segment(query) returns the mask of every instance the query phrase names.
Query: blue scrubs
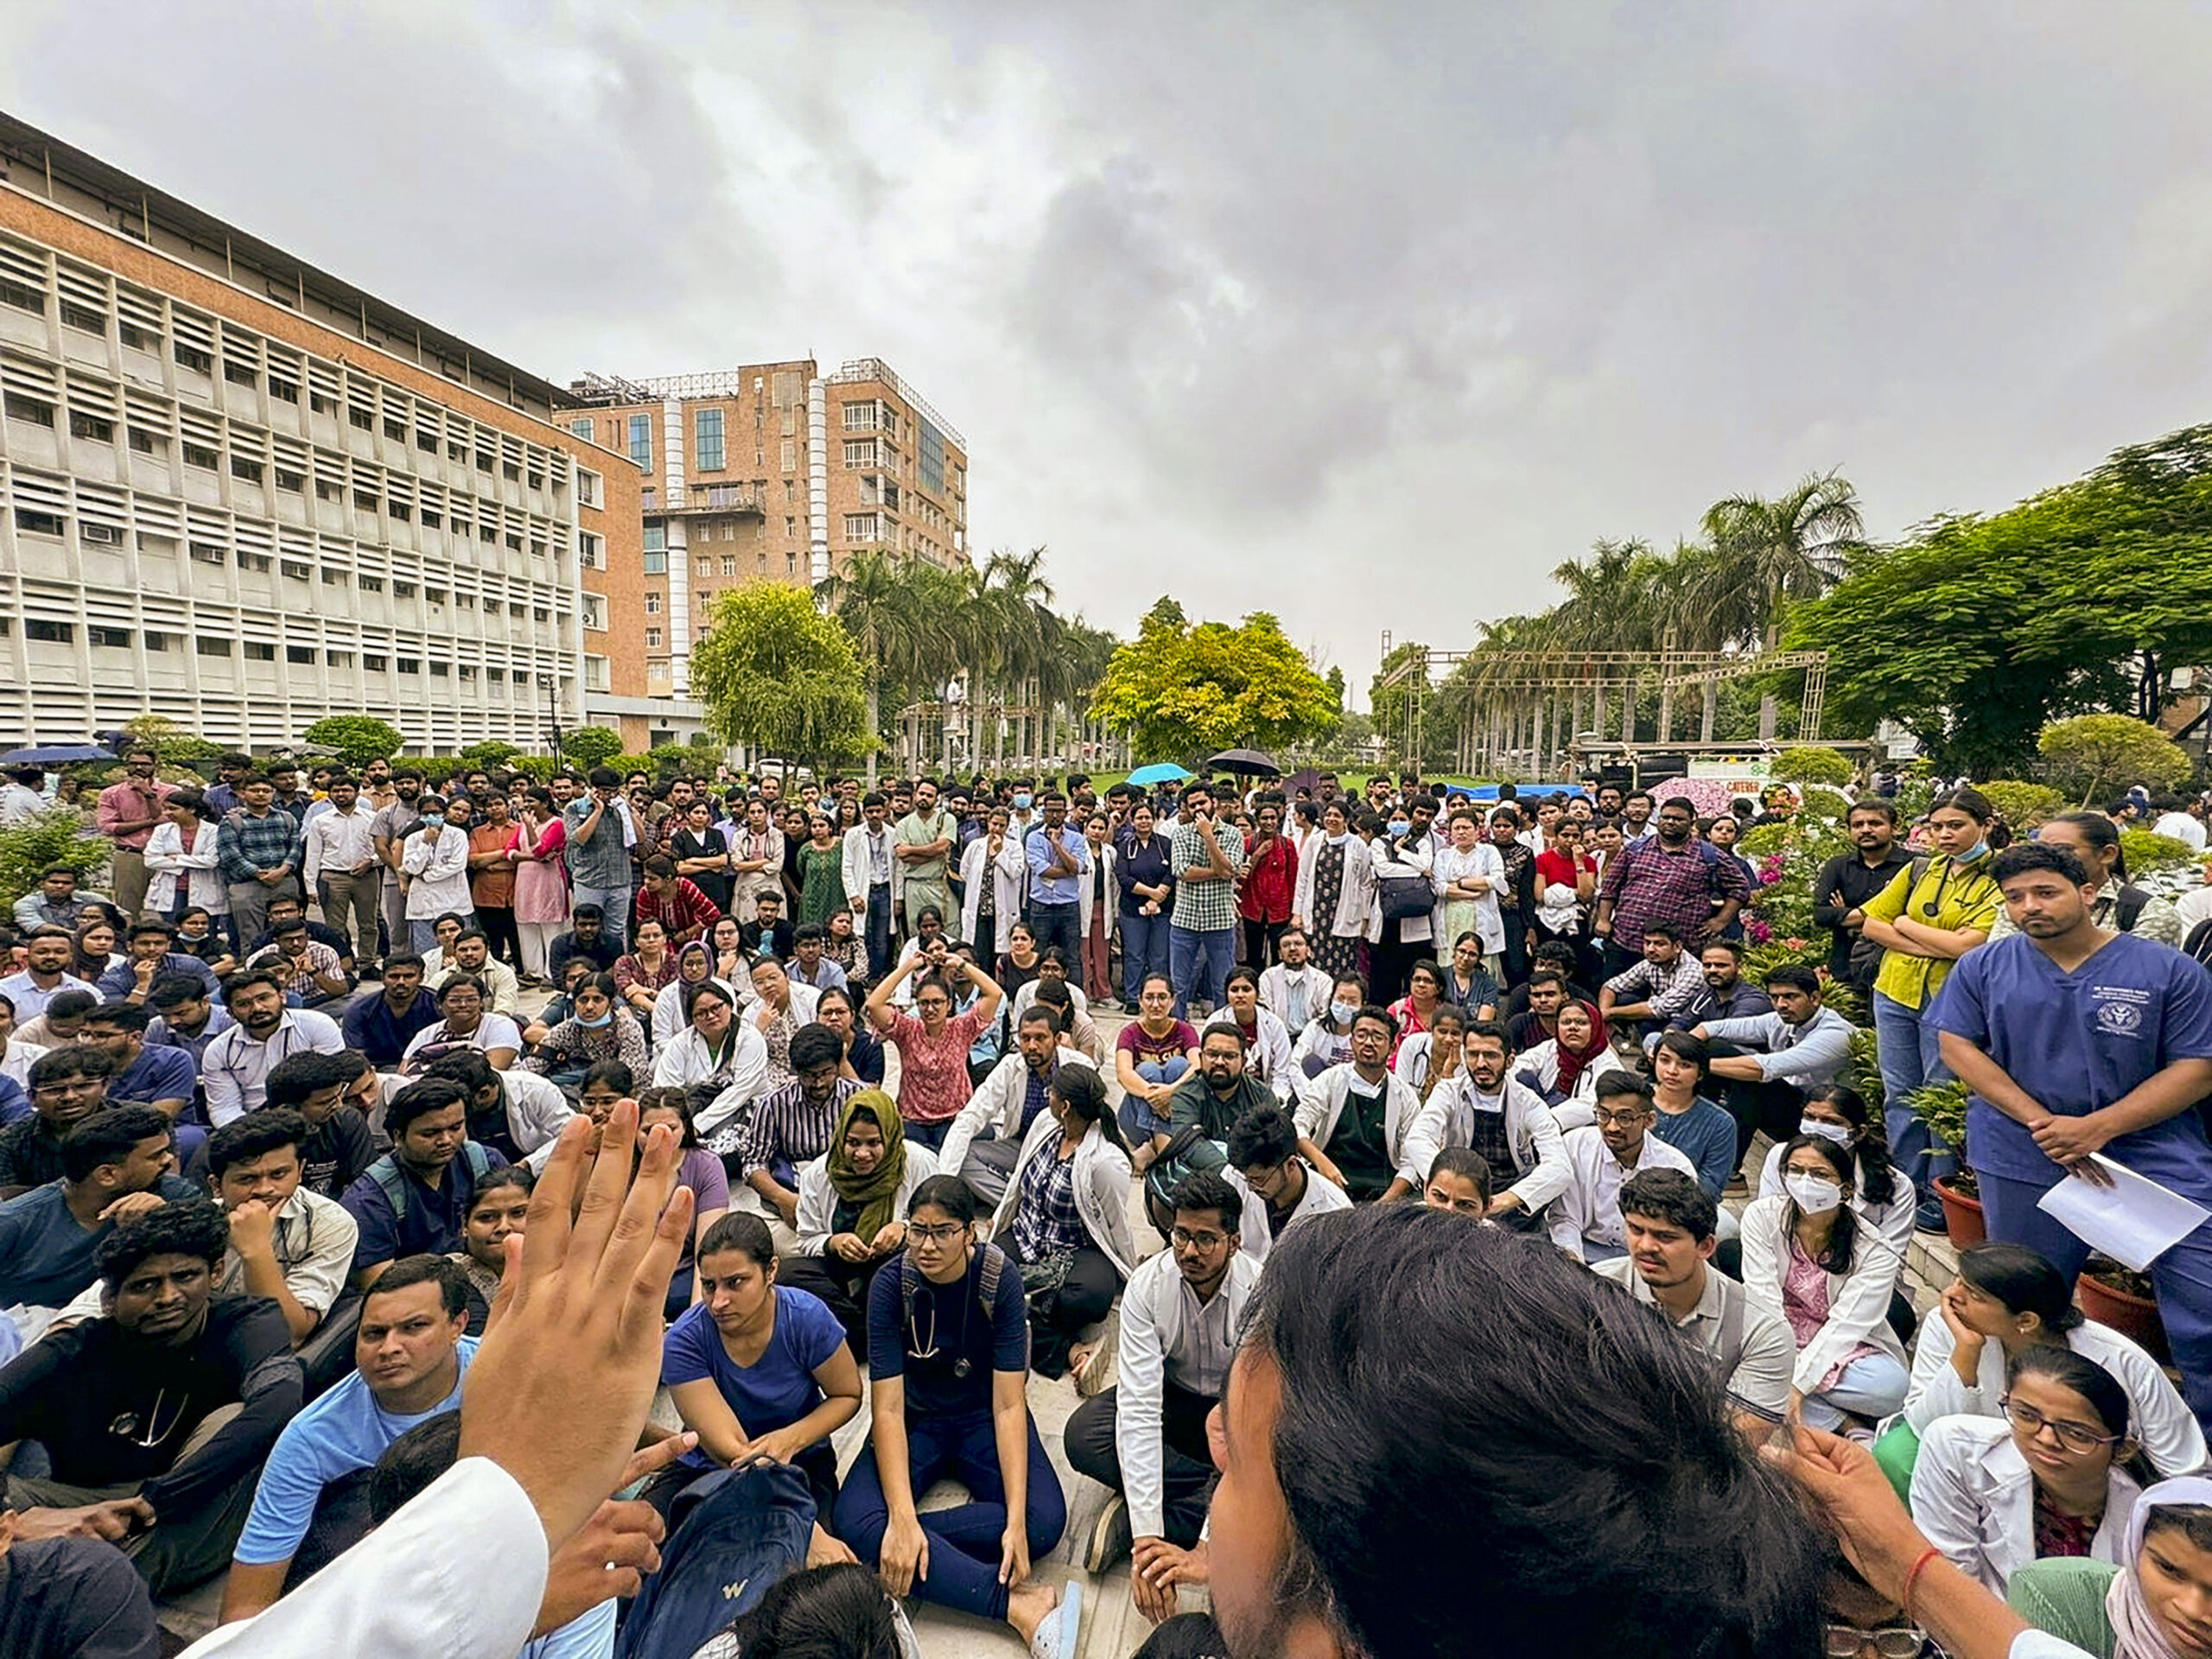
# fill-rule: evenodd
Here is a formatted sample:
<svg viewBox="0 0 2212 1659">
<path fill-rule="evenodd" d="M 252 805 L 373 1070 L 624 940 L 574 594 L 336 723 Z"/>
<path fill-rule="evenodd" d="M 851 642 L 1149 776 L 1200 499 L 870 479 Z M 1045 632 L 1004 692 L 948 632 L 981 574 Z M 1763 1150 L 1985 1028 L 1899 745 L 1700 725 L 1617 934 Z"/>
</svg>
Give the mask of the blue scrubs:
<svg viewBox="0 0 2212 1659">
<path fill-rule="evenodd" d="M 2071 974 L 2063 971 L 2024 935 L 2015 935 L 1970 952 L 1950 975 L 1931 1012 L 1936 1027 L 1973 1041 L 2044 1108 L 2056 1116 L 2084 1116 L 2110 1105 L 2177 1060 L 2212 1058 L 2212 975 L 2191 959 L 2159 944 L 2120 933 Z M 1976 1096 L 1969 1103 L 1967 1140 L 1991 1238 L 2027 1245 L 2051 1259 L 2071 1280 L 2089 1254 L 2088 1246 L 2036 1205 L 2064 1173 L 2038 1149 L 2024 1127 Z M 2212 1224 L 2158 1257 L 2150 1269 L 2184 1394 L 2201 1422 L 2212 1426 Z M 2114 1161 L 2212 1209 L 2212 1150 L 2196 1113 L 2187 1107 L 2163 1122 L 2114 1140 L 2103 1149 Z"/>
</svg>

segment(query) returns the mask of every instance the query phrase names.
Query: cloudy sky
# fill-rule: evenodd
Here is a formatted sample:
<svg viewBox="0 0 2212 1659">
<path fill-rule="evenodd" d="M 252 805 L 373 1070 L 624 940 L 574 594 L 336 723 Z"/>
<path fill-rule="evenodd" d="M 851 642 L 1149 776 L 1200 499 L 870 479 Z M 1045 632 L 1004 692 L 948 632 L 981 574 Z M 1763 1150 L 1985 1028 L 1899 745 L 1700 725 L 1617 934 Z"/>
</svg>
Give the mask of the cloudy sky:
<svg viewBox="0 0 2212 1659">
<path fill-rule="evenodd" d="M 885 358 L 967 435 L 977 547 L 1046 545 L 1062 601 L 1121 632 L 1162 591 L 1208 616 L 1264 608 L 1363 686 L 1382 632 L 1458 646 L 1486 619 L 1549 603 L 1548 569 L 1605 536 L 1673 543 L 1719 495 L 1779 490 L 1807 470 L 1841 467 L 1885 536 L 1938 511 L 1995 508 L 2093 466 L 2109 448 L 2206 417 L 2212 327 L 2212 11 L 2183 3 L 1796 4 L 1777 0 L 1154 3 L 671 5 L 180 3 L 8 0 L 0 96 L 7 109 L 560 383 L 587 367 L 647 376 L 800 355 Z"/>
</svg>

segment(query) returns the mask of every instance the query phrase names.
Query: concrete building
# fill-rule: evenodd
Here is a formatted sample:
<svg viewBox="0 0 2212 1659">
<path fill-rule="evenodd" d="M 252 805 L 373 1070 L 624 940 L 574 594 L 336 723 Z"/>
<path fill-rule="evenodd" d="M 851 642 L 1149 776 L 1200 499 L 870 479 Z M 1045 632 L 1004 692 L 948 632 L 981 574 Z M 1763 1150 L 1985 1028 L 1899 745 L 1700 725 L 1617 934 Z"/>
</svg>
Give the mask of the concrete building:
<svg viewBox="0 0 2212 1659">
<path fill-rule="evenodd" d="M 573 728 L 600 698 L 637 708 L 620 725 L 634 748 L 671 732 L 650 719 L 645 649 L 607 623 L 644 605 L 639 471 L 570 429 L 566 392 L 26 124 L 0 115 L 0 742 L 80 741 L 144 712 L 165 716 L 219 743 L 260 747 L 291 741 L 324 715 L 364 713 L 390 720 L 423 753 L 498 738 L 543 751 L 552 723 Z"/>
<path fill-rule="evenodd" d="M 747 365 L 731 371 L 639 381 L 590 373 L 570 385 L 570 396 L 589 410 L 564 418 L 575 436 L 628 455 L 645 476 L 640 506 L 645 588 L 634 624 L 644 640 L 648 695 L 668 699 L 678 721 L 689 717 L 689 656 L 717 592 L 760 579 L 817 583 L 865 548 L 950 567 L 968 562 L 967 448 L 962 435 L 880 359 L 863 358 L 823 375 L 810 359 Z"/>
</svg>

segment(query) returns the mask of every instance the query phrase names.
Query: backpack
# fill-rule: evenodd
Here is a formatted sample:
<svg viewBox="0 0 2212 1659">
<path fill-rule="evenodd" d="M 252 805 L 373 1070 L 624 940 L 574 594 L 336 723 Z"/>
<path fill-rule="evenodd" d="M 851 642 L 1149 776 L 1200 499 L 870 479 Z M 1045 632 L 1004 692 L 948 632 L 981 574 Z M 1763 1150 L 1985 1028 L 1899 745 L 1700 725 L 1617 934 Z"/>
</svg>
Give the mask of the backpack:
<svg viewBox="0 0 2212 1659">
<path fill-rule="evenodd" d="M 995 1309 L 997 1288 L 1010 1261 L 1001 1247 L 990 1243 L 982 1243 L 982 1266 L 979 1278 L 978 1296 L 988 1318 Z M 902 1251 L 898 1258 L 899 1291 L 906 1332 L 911 1332 L 914 1325 L 915 1301 L 922 1280 L 910 1252 Z"/>
<path fill-rule="evenodd" d="M 396 1155 L 379 1158 L 366 1173 L 384 1195 L 391 1208 L 395 1224 L 404 1223 L 411 1205 L 410 1184 L 399 1170 Z M 472 1188 L 481 1183 L 493 1168 L 488 1151 L 473 1140 L 465 1141 L 461 1152 L 469 1168 Z"/>
<path fill-rule="evenodd" d="M 2113 914 L 2114 925 L 2120 932 L 2132 931 L 2135 923 L 2153 896 L 2130 882 L 2122 887 L 2117 899 Z"/>
<path fill-rule="evenodd" d="M 817 1508 L 804 1474 L 795 1465 L 760 1461 L 737 1470 L 714 1470 L 684 1488 L 671 1502 L 660 1569 L 648 1576 L 629 1607 L 614 1643 L 615 1659 L 688 1659 L 734 1620 L 756 1607 L 776 1582 L 804 1568 Z"/>
</svg>

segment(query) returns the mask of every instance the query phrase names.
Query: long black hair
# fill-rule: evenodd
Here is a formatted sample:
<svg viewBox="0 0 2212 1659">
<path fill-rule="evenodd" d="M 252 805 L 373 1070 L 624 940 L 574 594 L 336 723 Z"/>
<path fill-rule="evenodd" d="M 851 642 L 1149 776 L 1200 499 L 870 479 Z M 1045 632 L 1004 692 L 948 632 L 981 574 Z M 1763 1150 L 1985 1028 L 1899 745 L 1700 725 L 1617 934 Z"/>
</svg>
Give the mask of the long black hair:
<svg viewBox="0 0 2212 1659">
<path fill-rule="evenodd" d="M 1863 1096 L 1847 1084 L 1832 1084 L 1809 1089 L 1806 1099 L 1829 1104 L 1845 1116 L 1857 1132 L 1852 1147 L 1858 1171 L 1856 1184 L 1859 1193 L 1872 1205 L 1878 1207 L 1890 1204 L 1896 1198 L 1900 1175 L 1890 1159 L 1885 1134 Z"/>
<path fill-rule="evenodd" d="M 1859 1220 L 1848 1198 L 1838 1207 L 1828 1246 L 1815 1263 L 1826 1272 L 1848 1274 L 1854 1264 Z M 1786 1174 L 1789 1157 L 1801 1150 L 1814 1150 L 1829 1165 L 1839 1182 L 1847 1187 L 1855 1186 L 1854 1159 L 1852 1151 L 1822 1137 L 1800 1134 L 1791 1137 L 1783 1148 L 1782 1166 Z M 1793 1222 L 1798 1210 L 1795 1198 L 1789 1200 Z"/>
</svg>

